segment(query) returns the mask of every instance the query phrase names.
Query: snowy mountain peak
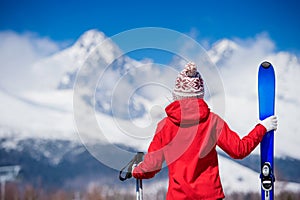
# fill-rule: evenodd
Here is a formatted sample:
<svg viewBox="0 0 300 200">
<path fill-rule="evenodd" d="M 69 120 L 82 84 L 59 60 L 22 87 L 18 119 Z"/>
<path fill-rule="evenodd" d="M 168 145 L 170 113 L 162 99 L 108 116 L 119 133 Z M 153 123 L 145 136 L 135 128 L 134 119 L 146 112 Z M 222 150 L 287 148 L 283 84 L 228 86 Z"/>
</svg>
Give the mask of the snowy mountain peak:
<svg viewBox="0 0 300 200">
<path fill-rule="evenodd" d="M 229 49 L 236 50 L 238 47 L 238 45 L 234 42 L 228 39 L 224 39 L 222 40 L 221 40 L 217 42 L 213 45 L 213 49 L 214 48 L 220 52 L 224 52 L 228 50 Z"/>
<path fill-rule="evenodd" d="M 60 89 L 72 89 L 73 87 L 77 72 L 81 68 L 88 58 L 94 62 L 101 62 L 106 64 L 110 62 L 114 57 L 120 53 L 120 49 L 110 40 L 106 40 L 107 38 L 104 33 L 94 29 L 85 32 L 73 45 L 66 49 L 60 52 L 53 57 L 52 57 L 50 61 L 59 61 L 57 62 L 62 73 L 58 82 L 56 86 Z M 98 68 L 100 65 L 94 64 Z"/>
<path fill-rule="evenodd" d="M 105 37 L 104 33 L 101 32 L 95 29 L 93 29 L 88 31 L 87 31 L 83 34 L 80 37 L 76 42 L 74 45 L 75 49 L 76 47 L 83 48 L 89 50 L 94 47 L 96 46 L 104 40 L 105 40 L 106 37 Z"/>
<path fill-rule="evenodd" d="M 228 39 L 223 39 L 213 44 L 212 48 L 208 51 L 208 54 L 212 61 L 213 62 L 217 64 L 218 64 L 222 63 L 222 59 L 223 60 L 230 57 L 238 48 L 238 45 L 234 42 Z"/>
<path fill-rule="evenodd" d="M 100 43 L 106 39 L 105 35 L 101 32 L 96 30 L 91 30 L 86 32 L 71 46 L 55 54 L 43 59 L 38 61 L 39 62 L 34 63 L 34 67 L 35 79 L 37 76 L 38 80 L 36 80 L 43 89 L 47 88 L 53 89 L 57 88 L 64 89 L 68 89 L 73 87 L 73 81 L 75 77 L 77 71 L 84 63 L 86 59 L 89 55 Z M 107 55 L 108 49 L 105 49 Z"/>
</svg>

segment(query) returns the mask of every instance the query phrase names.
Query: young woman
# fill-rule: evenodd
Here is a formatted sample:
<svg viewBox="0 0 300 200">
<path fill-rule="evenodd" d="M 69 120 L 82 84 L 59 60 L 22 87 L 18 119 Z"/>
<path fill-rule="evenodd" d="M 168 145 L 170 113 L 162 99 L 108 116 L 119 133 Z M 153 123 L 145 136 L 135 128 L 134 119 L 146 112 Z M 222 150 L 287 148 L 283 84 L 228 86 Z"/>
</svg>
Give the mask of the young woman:
<svg viewBox="0 0 300 200">
<path fill-rule="evenodd" d="M 135 178 L 144 179 L 152 178 L 161 168 L 165 160 L 169 171 L 169 185 L 167 195 L 167 199 L 172 200 L 195 199 L 215 200 L 225 198 L 220 179 L 216 146 L 218 146 L 230 156 L 236 159 L 241 159 L 250 154 L 261 141 L 265 133 L 269 131 L 277 128 L 277 118 L 272 116 L 262 121 L 253 128 L 246 136 L 241 139 L 238 134 L 231 130 L 225 121 L 216 114 L 210 111 L 209 107 L 204 100 L 204 83 L 194 63 L 191 62 L 186 64 L 185 68 L 178 75 L 173 93 L 174 102 L 173 102 L 165 108 L 167 117 L 160 121 L 158 124 L 156 132 L 143 161 L 132 169 L 132 174 Z"/>
</svg>

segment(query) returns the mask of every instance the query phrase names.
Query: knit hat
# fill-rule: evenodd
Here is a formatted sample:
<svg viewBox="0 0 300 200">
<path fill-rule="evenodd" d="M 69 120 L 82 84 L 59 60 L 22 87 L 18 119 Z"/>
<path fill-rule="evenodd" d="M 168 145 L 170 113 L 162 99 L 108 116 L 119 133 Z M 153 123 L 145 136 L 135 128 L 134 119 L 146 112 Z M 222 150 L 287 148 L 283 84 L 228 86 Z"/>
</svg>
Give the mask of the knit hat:
<svg viewBox="0 0 300 200">
<path fill-rule="evenodd" d="M 204 84 L 203 80 L 200 75 L 200 74 L 197 70 L 196 64 L 192 62 L 188 62 L 185 66 L 185 67 L 178 75 L 175 82 L 175 87 L 172 94 L 173 94 L 173 100 L 177 100 L 185 98 L 191 98 L 195 97 L 198 98 L 203 98 L 204 96 Z"/>
</svg>

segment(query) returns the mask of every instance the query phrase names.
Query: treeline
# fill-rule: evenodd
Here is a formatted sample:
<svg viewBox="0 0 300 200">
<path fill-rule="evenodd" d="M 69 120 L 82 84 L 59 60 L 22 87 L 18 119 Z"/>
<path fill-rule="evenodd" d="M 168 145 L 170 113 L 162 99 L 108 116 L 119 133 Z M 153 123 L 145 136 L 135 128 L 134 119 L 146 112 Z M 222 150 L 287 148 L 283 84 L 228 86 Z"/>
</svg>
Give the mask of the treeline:
<svg viewBox="0 0 300 200">
<path fill-rule="evenodd" d="M 15 183 L 8 183 L 5 187 L 5 191 L 4 195 L 1 190 L 1 200 L 4 198 L 3 200 L 133 200 L 136 198 L 133 192 L 129 193 L 128 191 L 122 192 L 112 188 L 106 189 L 100 186 L 92 186 L 82 191 L 70 191 L 59 189 L 49 191 L 39 188 L 35 188 L 31 185 L 23 185 L 21 186 Z M 226 195 L 225 200 L 261 200 L 260 193 L 234 193 Z M 300 200 L 300 191 L 298 192 L 282 192 L 276 195 L 275 200 Z M 161 189 L 154 194 L 144 193 L 144 200 L 165 200 L 166 196 L 166 189 Z"/>
<path fill-rule="evenodd" d="M 261 196 L 260 193 L 256 193 L 252 192 L 250 193 L 233 193 L 229 195 L 226 195 L 226 200 L 261 200 Z M 296 192 L 284 191 L 276 195 L 274 199 L 279 200 L 300 200 L 300 191 L 298 192 Z"/>
<path fill-rule="evenodd" d="M 20 186 L 20 185 L 13 183 L 9 183 L 5 185 L 5 190 L 4 195 L 1 190 L 1 200 L 4 196 L 4 200 L 118 200 L 116 199 L 125 200 L 130 200 L 135 198 L 134 194 L 124 194 L 120 192 L 115 189 L 107 190 L 102 187 L 98 186 L 93 186 L 81 191 L 70 191 L 63 189 L 55 189 L 47 190 L 40 188 L 36 188 L 29 184 Z"/>
</svg>

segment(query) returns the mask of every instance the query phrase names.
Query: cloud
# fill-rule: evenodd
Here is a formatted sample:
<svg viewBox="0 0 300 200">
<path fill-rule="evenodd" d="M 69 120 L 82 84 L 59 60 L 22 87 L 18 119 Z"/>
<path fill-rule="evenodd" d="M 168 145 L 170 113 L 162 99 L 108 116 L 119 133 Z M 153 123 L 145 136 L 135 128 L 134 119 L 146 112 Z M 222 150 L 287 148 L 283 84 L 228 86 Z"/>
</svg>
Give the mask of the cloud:
<svg viewBox="0 0 300 200">
<path fill-rule="evenodd" d="M 257 80 L 258 66 L 264 61 L 270 61 L 274 67 L 276 76 L 276 114 L 279 118 L 279 126 L 275 136 L 275 142 L 276 156 L 284 156 L 289 155 L 299 158 L 299 140 L 297 136 L 300 132 L 298 125 L 300 101 L 299 94 L 300 90 L 299 86 L 300 82 L 300 67 L 299 58 L 295 55 L 289 52 L 277 51 L 275 42 L 270 39 L 267 34 L 263 33 L 256 36 L 256 37 L 244 40 L 238 39 L 233 40 L 235 46 L 226 57 L 224 57 L 217 63 L 224 86 L 226 98 L 226 119 L 232 129 L 238 131 L 241 136 L 245 135 L 255 124 L 258 118 L 257 85 Z M 213 46 L 209 52 L 218 47 L 225 40 L 221 40 Z"/>
<path fill-rule="evenodd" d="M 35 75 L 33 68 L 33 64 L 42 59 L 54 53 L 59 51 L 62 47 L 62 43 L 57 43 L 46 37 L 40 37 L 34 33 L 28 32 L 21 34 L 11 31 L 4 31 L 0 33 L 0 61 L 1 65 L 0 70 L 0 85 L 1 87 L 11 91 L 19 91 L 23 89 L 32 87 L 38 83 L 30 81 Z"/>
</svg>

